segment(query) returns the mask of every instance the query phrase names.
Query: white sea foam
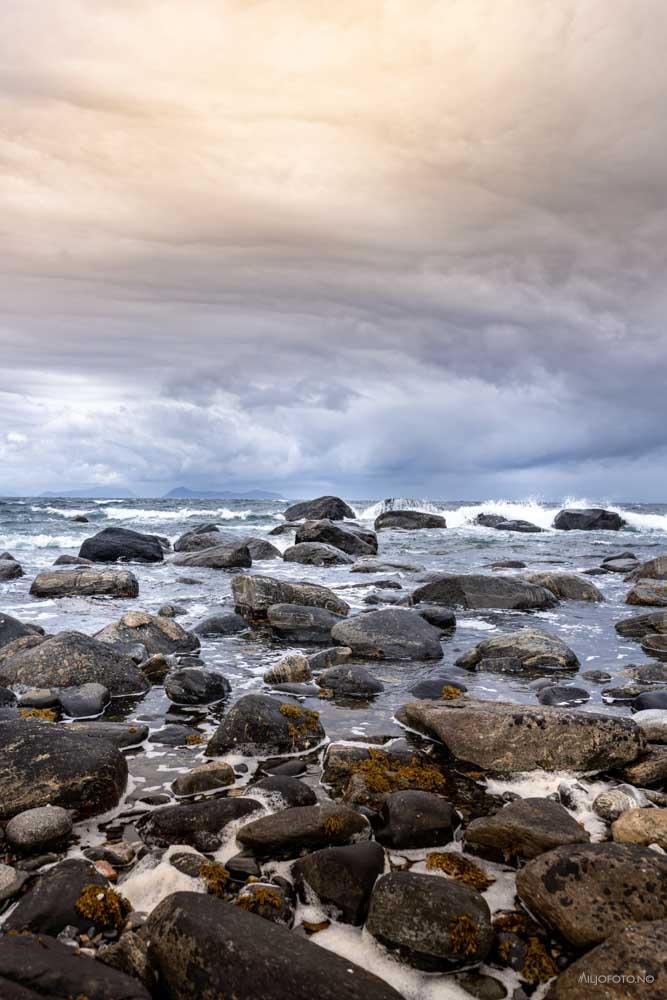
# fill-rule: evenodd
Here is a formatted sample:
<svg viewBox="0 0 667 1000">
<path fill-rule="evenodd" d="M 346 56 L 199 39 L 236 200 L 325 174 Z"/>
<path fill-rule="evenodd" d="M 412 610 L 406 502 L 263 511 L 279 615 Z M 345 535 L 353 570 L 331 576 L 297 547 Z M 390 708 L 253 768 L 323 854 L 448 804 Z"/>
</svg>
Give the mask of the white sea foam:
<svg viewBox="0 0 667 1000">
<path fill-rule="evenodd" d="M 0 544 L 3 549 L 12 550 L 16 549 L 53 548 L 65 549 L 72 548 L 79 548 L 81 544 L 81 535 L 53 534 L 40 533 L 42 534 L 24 534 L 9 536 L 0 536 Z"/>
<path fill-rule="evenodd" d="M 181 508 L 177 510 L 163 510 L 144 508 L 103 507 L 102 511 L 108 519 L 121 521 L 134 520 L 145 522 L 176 522 L 193 518 L 212 521 L 225 520 L 245 520 L 256 512 L 250 509 L 233 511 L 225 507 L 214 509 L 208 509 L 200 507 L 186 508 Z"/>
</svg>

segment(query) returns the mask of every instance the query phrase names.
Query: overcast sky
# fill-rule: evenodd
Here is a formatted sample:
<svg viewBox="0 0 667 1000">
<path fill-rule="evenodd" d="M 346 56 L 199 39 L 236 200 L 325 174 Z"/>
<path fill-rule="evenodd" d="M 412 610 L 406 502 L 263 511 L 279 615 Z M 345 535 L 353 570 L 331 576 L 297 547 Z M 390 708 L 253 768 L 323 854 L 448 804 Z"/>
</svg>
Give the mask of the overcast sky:
<svg viewBox="0 0 667 1000">
<path fill-rule="evenodd" d="M 658 0 L 140 0 L 3 0 L 0 56 L 0 492 L 23 493 L 68 486 L 124 484 L 151 496 L 177 485 L 269 488 L 294 496 L 334 491 L 354 497 L 397 495 L 466 498 L 529 496 L 667 500 L 667 2 Z"/>
</svg>

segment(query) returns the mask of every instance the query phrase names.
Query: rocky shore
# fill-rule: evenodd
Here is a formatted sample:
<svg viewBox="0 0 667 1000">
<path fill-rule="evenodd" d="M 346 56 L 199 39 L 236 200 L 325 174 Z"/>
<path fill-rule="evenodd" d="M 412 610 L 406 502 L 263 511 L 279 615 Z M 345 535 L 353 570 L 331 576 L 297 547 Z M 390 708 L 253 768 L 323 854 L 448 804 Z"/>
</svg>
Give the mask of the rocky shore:
<svg viewBox="0 0 667 1000">
<path fill-rule="evenodd" d="M 463 573 L 446 562 L 423 569 L 419 538 L 447 536 L 444 515 L 394 507 L 380 513 L 371 529 L 340 497 L 322 497 L 288 507 L 273 533 L 241 535 L 204 520 L 172 541 L 161 535 L 108 526 L 29 580 L 31 607 L 55 600 L 63 610 L 93 600 L 106 610 L 105 625 L 89 635 L 73 627 L 52 632 L 37 621 L 0 611 L 0 997 L 10 1000 L 186 1000 L 313 1000 L 467 1000 L 578 1000 L 598 995 L 586 977 L 603 977 L 604 1000 L 667 997 L 667 554 L 644 559 L 620 547 L 582 570 L 498 565 Z M 593 616 L 604 608 L 603 577 L 626 587 L 627 615 L 617 620 L 611 638 L 644 654 L 619 683 L 607 671 L 587 668 L 577 649 L 577 633 L 550 627 L 548 615 L 569 602 Z M 163 572 L 163 586 L 202 571 L 228 584 L 229 597 L 184 626 L 187 610 L 172 600 L 150 613 L 142 607 L 142 566 Z M 232 637 L 261 646 L 260 690 L 240 687 L 204 652 Z M 430 670 L 374 732 L 359 725 L 395 671 L 408 676 L 418 663 Z M 626 523 L 616 512 L 597 509 L 559 511 L 552 527 L 569 540 L 588 532 L 622 533 Z M 484 531 L 540 538 L 544 529 L 524 520 L 485 513 L 477 523 Z M 531 702 L 484 696 L 476 681 L 501 677 L 531 695 Z M 472 643 L 459 633 L 457 615 L 493 615 L 494 631 Z M 23 585 L 24 569 L 11 552 L 0 555 L 1 594 Z M 325 707 L 347 705 L 354 720 L 344 737 L 327 734 Z M 175 747 L 185 760 L 167 787 L 148 783 Z M 282 577 L 279 566 L 302 565 L 302 577 Z M 602 705 L 589 705 L 593 688 L 602 690 Z"/>
</svg>

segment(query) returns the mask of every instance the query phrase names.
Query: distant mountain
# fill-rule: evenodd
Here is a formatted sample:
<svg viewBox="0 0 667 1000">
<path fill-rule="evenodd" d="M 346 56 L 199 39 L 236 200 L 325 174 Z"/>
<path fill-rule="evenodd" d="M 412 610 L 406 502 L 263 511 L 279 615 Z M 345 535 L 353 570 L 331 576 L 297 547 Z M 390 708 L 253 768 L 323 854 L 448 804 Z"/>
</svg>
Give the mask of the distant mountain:
<svg viewBox="0 0 667 1000">
<path fill-rule="evenodd" d="M 88 486 L 69 490 L 51 491 L 44 491 L 38 495 L 42 498 L 72 498 L 95 499 L 133 499 L 137 497 L 131 490 L 121 487 L 92 487 Z"/>
<path fill-rule="evenodd" d="M 240 500 L 277 501 L 286 499 L 279 494 L 274 492 L 256 489 L 233 491 L 220 489 L 206 490 L 197 490 L 184 487 L 179 487 L 173 489 L 164 495 L 164 499 L 203 499 Z"/>
</svg>

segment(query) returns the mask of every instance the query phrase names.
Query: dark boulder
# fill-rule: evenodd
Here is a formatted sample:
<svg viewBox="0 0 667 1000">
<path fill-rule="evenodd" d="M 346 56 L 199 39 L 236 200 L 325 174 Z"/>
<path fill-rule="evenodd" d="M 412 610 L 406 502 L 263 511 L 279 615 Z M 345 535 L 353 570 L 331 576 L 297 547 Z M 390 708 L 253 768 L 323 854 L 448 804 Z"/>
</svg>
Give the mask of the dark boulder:
<svg viewBox="0 0 667 1000">
<path fill-rule="evenodd" d="M 77 928 L 85 933 L 94 921 L 77 910 L 76 905 L 83 890 L 88 885 L 106 887 L 107 882 L 89 861 L 81 859 L 67 859 L 56 864 L 39 875 L 22 897 L 3 925 L 4 933 L 29 931 L 36 934 L 57 935 L 68 925 Z"/>
<path fill-rule="evenodd" d="M 371 893 L 376 880 L 384 871 L 385 855 L 381 846 L 375 842 L 367 841 L 348 846 L 325 848 L 297 860 L 292 867 L 292 875 L 301 900 L 305 902 L 308 897 L 308 890 L 313 891 L 324 905 L 333 907 L 337 917 L 341 922 L 358 926 L 363 924 L 367 914 Z"/>
<path fill-rule="evenodd" d="M 642 648 L 647 655 L 661 661 L 667 661 L 667 635 L 652 634 L 642 638 L 640 643 Z"/>
<path fill-rule="evenodd" d="M 283 558 L 281 551 L 267 540 L 253 536 L 249 536 L 241 539 L 241 544 L 245 544 L 249 551 L 253 561 L 259 561 L 279 559 Z"/>
<path fill-rule="evenodd" d="M 355 556 L 373 555 L 377 553 L 378 547 L 376 533 L 359 525 L 347 524 L 340 524 L 327 519 L 321 520 L 308 520 L 302 525 L 298 527 L 295 536 L 295 543 L 317 543 L 330 545 L 348 554 Z"/>
<path fill-rule="evenodd" d="M 432 626 L 413 610 L 389 608 L 353 617 L 340 622 L 333 627 L 331 634 L 334 642 L 352 649 L 352 656 L 367 658 L 395 660 L 439 660 L 443 656 L 439 631 Z"/>
<path fill-rule="evenodd" d="M 467 687 L 459 682 L 454 681 L 447 677 L 442 676 L 438 677 L 428 678 L 418 682 L 410 688 L 410 693 L 419 699 L 441 700 L 451 700 L 463 694 L 467 691 Z"/>
<path fill-rule="evenodd" d="M 489 907 L 479 891 L 454 880 L 408 872 L 396 872 L 380 877 L 373 890 L 366 927 L 367 931 L 401 960 L 419 969 L 433 972 L 475 964 L 484 960 L 490 950 L 493 939 Z"/>
<path fill-rule="evenodd" d="M 523 610 L 543 610 L 551 608 L 557 603 L 552 593 L 543 587 L 528 583 L 515 577 L 478 574 L 440 574 L 416 589 L 412 594 L 411 603 L 415 605 L 422 603 L 442 604 L 448 607 L 483 608 L 493 608 Z"/>
<path fill-rule="evenodd" d="M 335 698 L 371 698 L 384 691 L 384 684 L 376 678 L 367 670 L 359 665 L 344 665 L 332 667 L 322 672 L 317 679 L 318 686 L 325 692 L 330 691 Z"/>
<path fill-rule="evenodd" d="M 185 630 L 174 620 L 160 615 L 154 616 L 145 612 L 129 611 L 117 622 L 110 624 L 94 635 L 97 641 L 113 645 L 119 643 L 140 644 L 144 646 L 148 657 L 158 654 L 190 653 L 199 650 L 200 642 L 197 636 Z"/>
<path fill-rule="evenodd" d="M 617 513 L 599 508 L 592 508 L 588 509 L 563 509 L 556 516 L 553 523 L 553 527 L 560 530 L 613 530 L 617 531 L 625 526 L 627 522 Z"/>
<path fill-rule="evenodd" d="M 585 689 L 571 685 L 559 684 L 561 685 L 549 685 L 540 688 L 538 692 L 537 697 L 540 704 L 552 706 L 572 706 L 587 702 L 590 698 L 589 692 Z"/>
<path fill-rule="evenodd" d="M 213 1000 L 232 997 L 239 1000 L 342 1000 L 400 1000 L 400 995 L 386 983 L 360 967 L 270 921 L 211 896 L 180 892 L 169 896 L 153 910 L 146 925 L 146 933 L 150 943 L 149 956 L 157 966 L 165 998 L 172 1000 Z"/>
<path fill-rule="evenodd" d="M 24 574 L 22 567 L 15 559 L 0 558 L 0 581 L 8 581 L 22 577 Z"/>
<path fill-rule="evenodd" d="M 633 707 L 635 711 L 642 711 L 652 709 L 667 709 L 667 689 L 651 691 L 644 692 L 639 695 L 634 702 Z"/>
<path fill-rule="evenodd" d="M 615 623 L 615 628 L 618 634 L 624 637 L 639 639 L 649 635 L 667 634 L 667 611 L 655 612 L 631 616 Z"/>
<path fill-rule="evenodd" d="M 178 776 L 172 784 L 173 793 L 180 797 L 185 797 L 222 788 L 234 784 L 236 778 L 233 768 L 227 763 L 223 761 L 210 761 L 196 766 L 186 773 Z"/>
<path fill-rule="evenodd" d="M 167 847 L 173 844 L 185 844 L 204 852 L 211 852 L 217 849 L 222 842 L 225 828 L 228 824 L 262 809 L 260 803 L 250 798 L 236 797 L 230 798 L 205 799 L 201 801 L 161 807 L 141 817 L 136 824 L 141 839 L 150 847 Z"/>
<path fill-rule="evenodd" d="M 521 671 L 557 671 L 576 670 L 579 665 L 579 660 L 575 654 L 559 637 L 535 628 L 527 628 L 509 633 L 505 633 L 483 640 L 456 661 L 456 665 L 469 670 L 486 670 L 490 661 L 507 658 L 517 661 Z"/>
<path fill-rule="evenodd" d="M 345 806 L 327 802 L 322 804 L 291 808 L 257 819 L 243 826 L 237 834 L 237 840 L 245 848 L 251 850 L 257 857 L 297 857 L 303 853 L 325 847 L 341 845 L 368 838 L 370 831 L 368 821 L 359 813 Z"/>
<path fill-rule="evenodd" d="M 68 731 L 87 738 L 103 740 L 120 749 L 127 749 L 136 747 L 145 741 L 149 733 L 149 728 L 147 724 L 138 722 L 111 722 L 95 720 L 95 721 L 75 721 L 67 727 Z"/>
<path fill-rule="evenodd" d="M 333 545 L 316 542 L 301 542 L 286 549 L 283 557 L 285 562 L 293 562 L 307 565 L 324 566 L 353 564 L 354 558 Z"/>
<path fill-rule="evenodd" d="M 315 584 L 304 582 L 294 582 L 258 575 L 241 574 L 232 578 L 232 590 L 237 612 L 251 623 L 266 621 L 269 607 L 280 604 L 292 604 L 319 607 L 338 615 L 346 615 L 349 611 L 349 605 L 328 588 Z"/>
<path fill-rule="evenodd" d="M 332 496 L 323 496 L 313 500 L 297 503 L 290 506 L 284 511 L 285 520 L 290 521 L 328 519 L 332 521 L 340 521 L 346 519 L 354 519 L 356 515 L 353 509 L 340 498 Z"/>
<path fill-rule="evenodd" d="M 374 525 L 376 531 L 387 529 L 417 530 L 424 529 L 442 529 L 447 527 L 446 518 L 440 515 L 413 510 L 390 510 L 382 512 L 375 520 Z"/>
<path fill-rule="evenodd" d="M 492 528 L 498 530 L 512 531 L 522 533 L 538 533 L 543 530 L 538 526 L 528 521 L 519 519 L 511 519 L 507 518 L 502 515 L 488 514 L 479 514 L 475 519 L 474 523 L 481 526 Z"/>
<path fill-rule="evenodd" d="M 219 569 L 246 568 L 252 566 L 252 559 L 247 545 L 237 542 L 233 542 L 204 548 L 198 551 L 177 553 L 172 560 L 173 565 L 189 567 L 199 567 Z"/>
<path fill-rule="evenodd" d="M 511 802 L 494 815 L 475 818 L 468 826 L 465 832 L 465 845 L 467 850 L 490 861 L 515 865 L 558 847 L 590 842 L 590 835 L 570 814 L 561 804 L 544 798 L 526 798 Z"/>
<path fill-rule="evenodd" d="M 330 644 L 332 637 L 332 628 L 338 623 L 344 621 L 343 617 L 323 608 L 289 603 L 281 603 L 269 607 L 267 611 L 268 622 L 274 632 L 281 638 L 298 644 L 303 643 Z"/>
<path fill-rule="evenodd" d="M 102 714 L 110 701 L 110 693 L 104 685 L 89 682 L 84 684 L 63 688 L 59 690 L 59 702 L 64 715 L 72 719 L 89 719 L 94 718 Z"/>
<path fill-rule="evenodd" d="M 208 616 L 192 626 L 192 632 L 201 636 L 227 636 L 237 634 L 248 629 L 248 623 L 239 615 L 231 611 L 221 611 Z"/>
<path fill-rule="evenodd" d="M 35 627 L 24 623 L 8 614 L 0 612 L 0 649 L 18 639 L 39 634 Z"/>
<path fill-rule="evenodd" d="M 40 573 L 34 579 L 30 589 L 30 594 L 35 597 L 46 598 L 54 598 L 84 596 L 102 596 L 118 598 L 130 598 L 137 597 L 139 592 L 139 584 L 134 574 L 128 570 L 112 569 L 101 570 L 84 567 L 80 569 L 64 570 L 47 570 Z"/>
<path fill-rule="evenodd" d="M 439 605 L 420 604 L 416 604 L 413 609 L 431 625 L 443 632 L 448 632 L 456 627 L 456 618 L 454 612 Z"/>
<path fill-rule="evenodd" d="M 84 541 L 79 550 L 79 556 L 95 562 L 139 562 L 154 563 L 163 561 L 163 547 L 158 536 L 145 534 L 129 529 L 117 527 L 107 527 Z"/>
<path fill-rule="evenodd" d="M 545 588 L 551 592 L 558 600 L 571 600 L 595 602 L 604 602 L 604 596 L 594 584 L 572 573 L 552 572 L 539 572 L 527 575 L 525 579 L 529 582 Z"/>
<path fill-rule="evenodd" d="M 228 697 L 231 691 L 231 686 L 226 677 L 215 671 L 192 667 L 172 672 L 165 679 L 164 685 L 167 696 L 172 702 L 181 705 L 211 704 L 219 702 Z"/>
<path fill-rule="evenodd" d="M 667 580 L 667 555 L 661 555 L 638 565 L 631 571 L 633 579 L 644 580 L 650 579 L 663 581 Z"/>
<path fill-rule="evenodd" d="M 264 695 L 249 694 L 240 698 L 229 711 L 210 740 L 206 752 L 211 757 L 233 752 L 251 756 L 266 756 L 310 750 L 324 739 L 325 734 L 317 713 L 290 702 L 286 702 Z"/>
<path fill-rule="evenodd" d="M 454 833 L 460 822 L 457 814 L 452 804 L 442 797 L 429 792 L 416 790 L 404 790 L 387 795 L 380 810 L 380 818 L 376 832 L 376 838 L 381 844 L 397 850 L 422 848 L 443 845 L 452 841 Z"/>
<path fill-rule="evenodd" d="M 315 805 L 317 801 L 314 791 L 302 781 L 295 777 L 287 775 L 281 775 L 274 774 L 265 777 L 249 788 L 247 794 L 251 797 L 258 791 L 271 796 L 278 796 L 284 801 L 284 808 Z"/>
</svg>

